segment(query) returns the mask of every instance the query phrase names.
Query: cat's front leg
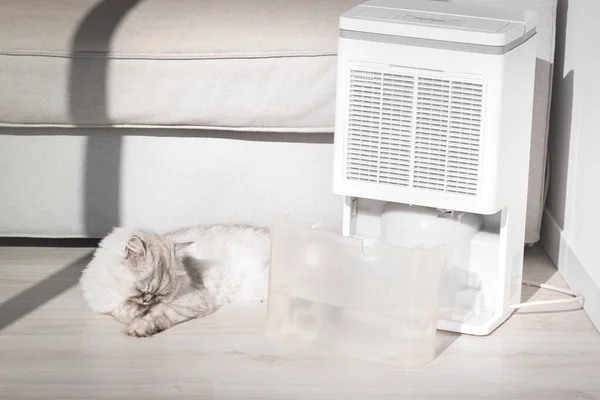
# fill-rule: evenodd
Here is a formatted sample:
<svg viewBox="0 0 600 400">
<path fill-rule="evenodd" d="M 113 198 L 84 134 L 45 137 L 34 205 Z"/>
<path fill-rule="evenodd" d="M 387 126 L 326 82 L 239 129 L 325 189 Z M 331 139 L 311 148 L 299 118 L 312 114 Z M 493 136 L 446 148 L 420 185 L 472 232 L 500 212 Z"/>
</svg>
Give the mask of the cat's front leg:
<svg viewBox="0 0 600 400">
<path fill-rule="evenodd" d="M 175 304 L 165 305 L 167 304 L 159 303 L 150 308 L 146 314 L 133 320 L 129 325 L 125 331 L 126 334 L 137 337 L 148 337 L 168 329 L 175 325 L 206 314 L 209 312 L 204 312 L 204 308 L 199 309 L 187 307 L 183 305 Z"/>
<path fill-rule="evenodd" d="M 112 316 L 120 322 L 125 324 L 129 324 L 136 318 L 141 316 L 148 310 L 148 306 L 141 305 L 129 300 L 127 300 L 116 307 L 108 314 Z"/>
<path fill-rule="evenodd" d="M 152 306 L 147 313 L 133 320 L 128 326 L 124 332 L 130 336 L 141 337 L 145 337 L 153 335 L 169 328 L 176 324 L 184 321 L 183 317 L 177 313 L 172 311 L 170 308 L 162 303 L 159 303 Z"/>
</svg>

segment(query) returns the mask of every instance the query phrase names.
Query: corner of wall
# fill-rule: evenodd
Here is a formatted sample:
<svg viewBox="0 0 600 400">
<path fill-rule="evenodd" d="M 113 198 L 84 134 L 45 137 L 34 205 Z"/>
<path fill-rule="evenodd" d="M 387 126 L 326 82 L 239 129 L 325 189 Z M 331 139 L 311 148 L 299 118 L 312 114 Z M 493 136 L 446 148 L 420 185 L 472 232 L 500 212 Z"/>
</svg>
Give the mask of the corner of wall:
<svg viewBox="0 0 600 400">
<path fill-rule="evenodd" d="M 600 288 L 594 282 L 564 236 L 563 231 L 550 211 L 546 209 L 543 217 L 541 239 L 541 243 L 547 253 L 571 289 L 582 294 L 585 298 L 584 303 L 584 309 L 591 321 L 595 325 L 596 329 L 600 331 Z"/>
</svg>

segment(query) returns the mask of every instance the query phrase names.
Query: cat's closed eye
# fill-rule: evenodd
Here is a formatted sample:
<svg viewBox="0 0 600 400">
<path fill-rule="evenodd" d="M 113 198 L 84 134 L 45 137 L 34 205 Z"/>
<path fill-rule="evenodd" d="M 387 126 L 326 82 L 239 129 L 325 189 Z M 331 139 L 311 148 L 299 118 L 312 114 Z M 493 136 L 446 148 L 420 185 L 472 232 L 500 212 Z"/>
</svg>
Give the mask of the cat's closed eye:
<svg viewBox="0 0 600 400">
<path fill-rule="evenodd" d="M 143 293 L 141 297 L 142 301 L 146 304 L 148 304 L 154 300 L 155 298 L 155 296 L 153 294 L 146 292 L 144 293 Z"/>
<path fill-rule="evenodd" d="M 136 296 L 132 297 L 131 299 L 137 303 L 143 305 L 149 305 L 157 301 L 158 301 L 161 296 L 159 296 L 153 293 L 147 292 L 138 292 L 140 293 Z"/>
</svg>

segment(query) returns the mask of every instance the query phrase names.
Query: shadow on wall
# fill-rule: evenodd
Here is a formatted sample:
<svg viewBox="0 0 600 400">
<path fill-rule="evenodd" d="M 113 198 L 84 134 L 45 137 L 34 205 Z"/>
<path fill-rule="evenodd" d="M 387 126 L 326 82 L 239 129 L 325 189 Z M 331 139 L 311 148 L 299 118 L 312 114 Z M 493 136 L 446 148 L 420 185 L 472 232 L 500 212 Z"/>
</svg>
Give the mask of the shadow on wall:
<svg viewBox="0 0 600 400">
<path fill-rule="evenodd" d="M 104 0 L 96 5 L 79 25 L 72 42 L 72 58 L 69 79 L 69 111 L 74 124 L 110 125 L 107 107 L 108 102 L 107 83 L 109 58 L 90 56 L 81 52 L 91 47 L 100 54 L 108 54 L 110 50 L 110 43 L 116 29 L 124 17 L 138 4 L 141 0 Z M 109 232 L 111 228 L 120 224 L 119 196 L 122 138 L 122 134 L 95 134 L 91 131 L 87 141 L 85 174 L 84 213 L 86 234 L 90 237 L 99 237 Z"/>
<path fill-rule="evenodd" d="M 140 0 L 105 0 L 96 5 L 81 23 L 74 36 L 71 49 L 72 55 L 69 79 L 69 111 L 74 124 L 110 125 L 107 109 L 107 84 L 108 58 L 83 54 L 81 50 L 88 50 L 90 45 L 101 54 L 109 53 L 111 39 L 118 25 L 125 16 Z M 99 237 L 120 223 L 119 194 L 120 160 L 122 140 L 122 135 L 95 134 L 91 129 L 87 138 L 85 177 L 84 212 L 86 232 L 89 237 Z M 57 297 L 77 284 L 84 268 L 92 259 L 91 252 L 0 304 L 0 331 Z M 20 237 L 16 242 L 9 239 L 1 240 L 0 245 L 33 244 L 35 240 L 23 241 Z"/>
<path fill-rule="evenodd" d="M 175 132 L 158 129 L 103 129 L 101 133 L 93 128 L 86 129 L 80 128 L 75 131 L 64 129 L 53 129 L 53 134 L 85 136 L 87 141 L 85 159 L 83 211 L 86 237 L 99 238 L 107 234 L 112 228 L 121 224 L 120 194 L 121 178 L 121 161 L 124 136 L 151 136 L 225 138 L 232 140 L 301 143 L 333 143 L 333 135 L 302 133 L 248 132 L 206 131 L 182 129 Z M 109 96 L 108 84 L 110 60 L 106 55 L 111 52 L 111 41 L 119 25 L 130 12 L 144 0 L 105 0 L 98 3 L 81 22 L 74 36 L 71 47 L 72 60 L 70 68 L 68 96 L 70 117 L 73 123 L 82 127 L 91 125 L 111 127 L 111 122 L 108 110 Z M 23 135 L 39 135 L 39 129 L 21 129 L 19 133 Z M 98 54 L 89 54 L 90 48 L 95 50 Z"/>
<path fill-rule="evenodd" d="M 567 182 L 570 147 L 573 102 L 574 76 L 575 72 L 572 70 L 565 74 L 565 51 L 569 0 L 558 0 L 555 60 L 556 69 L 554 76 L 550 122 L 549 145 L 549 154 L 552 172 L 550 181 L 547 208 L 561 229 L 564 228 L 566 205 Z"/>
</svg>

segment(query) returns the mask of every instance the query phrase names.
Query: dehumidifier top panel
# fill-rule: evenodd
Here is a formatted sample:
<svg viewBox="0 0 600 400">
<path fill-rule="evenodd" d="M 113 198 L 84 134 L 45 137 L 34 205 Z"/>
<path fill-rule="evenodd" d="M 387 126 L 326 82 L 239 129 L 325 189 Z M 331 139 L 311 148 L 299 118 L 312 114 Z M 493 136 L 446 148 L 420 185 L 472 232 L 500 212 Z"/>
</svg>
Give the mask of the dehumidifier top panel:
<svg viewBox="0 0 600 400">
<path fill-rule="evenodd" d="M 535 32 L 536 17 L 533 12 L 467 4 L 425 0 L 371 0 L 344 13 L 340 20 L 340 29 L 344 32 L 385 35 L 418 39 L 425 39 L 449 43 L 459 43 L 498 47 L 510 47 L 526 40 Z"/>
</svg>

